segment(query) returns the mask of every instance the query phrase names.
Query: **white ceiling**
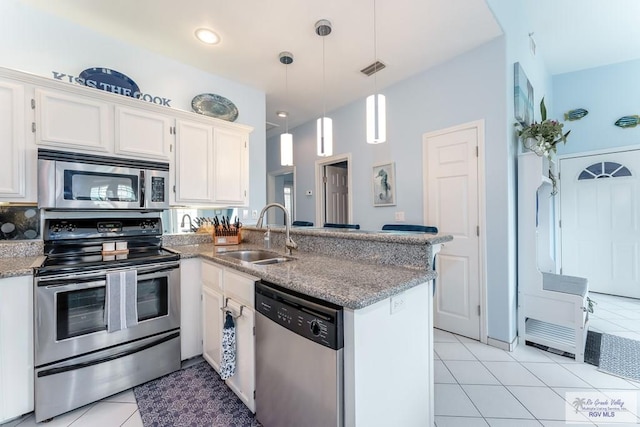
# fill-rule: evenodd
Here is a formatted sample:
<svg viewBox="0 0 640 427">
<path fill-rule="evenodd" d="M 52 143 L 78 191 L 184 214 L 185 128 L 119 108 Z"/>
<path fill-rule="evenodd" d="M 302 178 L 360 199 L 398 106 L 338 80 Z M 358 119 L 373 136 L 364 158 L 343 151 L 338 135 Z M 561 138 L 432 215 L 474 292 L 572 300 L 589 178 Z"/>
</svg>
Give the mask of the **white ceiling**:
<svg viewBox="0 0 640 427">
<path fill-rule="evenodd" d="M 279 110 L 290 111 L 289 126 L 293 127 L 321 115 L 325 101 L 327 112 L 373 93 L 374 81 L 358 71 L 374 61 L 373 36 L 373 0 L 182 0 L 22 0 L 27 3 L 110 36 L 164 55 L 212 73 L 266 91 L 266 120 L 281 126 L 268 133 L 268 137 L 283 130 L 285 121 L 274 114 Z M 488 41 L 502 33 L 484 0 L 377 0 L 377 57 L 388 66 L 377 74 L 377 87 L 383 88 L 450 59 Z M 640 26 L 636 22 L 640 13 L 640 0 L 524 0 L 526 11 L 531 19 L 531 28 L 522 31 L 532 32 L 540 54 L 552 75 L 640 57 Z M 333 22 L 333 32 L 325 38 L 326 70 L 326 92 L 322 86 L 322 38 L 314 33 L 314 22 L 324 18 Z M 222 42 L 216 46 L 206 46 L 195 39 L 193 32 L 197 27 L 209 27 L 221 34 Z M 285 97 L 285 66 L 278 61 L 280 51 L 292 51 L 295 61 L 287 67 L 289 94 Z"/>
</svg>

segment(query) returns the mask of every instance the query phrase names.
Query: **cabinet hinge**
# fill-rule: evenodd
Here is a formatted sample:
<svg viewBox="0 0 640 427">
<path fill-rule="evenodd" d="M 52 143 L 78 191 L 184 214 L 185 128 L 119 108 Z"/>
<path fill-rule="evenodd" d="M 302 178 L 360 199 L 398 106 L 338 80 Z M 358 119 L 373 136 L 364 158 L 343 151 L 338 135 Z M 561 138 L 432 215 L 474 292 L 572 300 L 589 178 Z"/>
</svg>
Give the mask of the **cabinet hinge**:
<svg viewBox="0 0 640 427">
<path fill-rule="evenodd" d="M 478 146 L 474 147 L 476 148 L 476 157 L 479 157 L 479 148 Z"/>
<path fill-rule="evenodd" d="M 244 197 L 248 196 L 247 195 L 247 191 L 245 189 L 244 191 Z"/>
<path fill-rule="evenodd" d="M 559 228 L 563 227 L 562 226 L 562 222 L 560 219 L 558 224 Z"/>
<path fill-rule="evenodd" d="M 255 325 L 253 328 L 253 334 L 255 337 Z"/>
<path fill-rule="evenodd" d="M 478 225 L 476 228 L 476 234 L 479 238 L 480 234 L 480 229 Z"/>
<path fill-rule="evenodd" d="M 563 273 L 563 269 L 561 267 L 560 269 L 560 275 L 564 274 Z"/>
<path fill-rule="evenodd" d="M 169 147 L 170 148 L 170 152 L 173 152 L 172 147 L 173 149 L 173 145 L 171 143 Z"/>
<path fill-rule="evenodd" d="M 31 108 L 34 109 L 35 109 L 36 104 L 35 103 L 35 99 L 32 98 L 31 101 Z"/>
<path fill-rule="evenodd" d="M 479 305 L 477 307 L 477 311 L 479 317 L 481 314 L 481 306 Z"/>
<path fill-rule="evenodd" d="M 328 183 L 327 182 L 327 178 L 328 177 L 324 176 L 322 178 L 324 184 Z"/>
<path fill-rule="evenodd" d="M 36 123 L 34 122 L 32 122 L 32 133 L 35 133 L 36 131 Z"/>
<path fill-rule="evenodd" d="M 245 141 L 244 144 L 244 148 L 247 148 L 247 141 Z"/>
<path fill-rule="evenodd" d="M 173 185 L 173 190 L 174 194 L 176 191 L 176 187 L 177 186 Z"/>
<path fill-rule="evenodd" d="M 256 398 L 256 392 L 254 389 L 253 394 L 254 401 Z"/>
</svg>

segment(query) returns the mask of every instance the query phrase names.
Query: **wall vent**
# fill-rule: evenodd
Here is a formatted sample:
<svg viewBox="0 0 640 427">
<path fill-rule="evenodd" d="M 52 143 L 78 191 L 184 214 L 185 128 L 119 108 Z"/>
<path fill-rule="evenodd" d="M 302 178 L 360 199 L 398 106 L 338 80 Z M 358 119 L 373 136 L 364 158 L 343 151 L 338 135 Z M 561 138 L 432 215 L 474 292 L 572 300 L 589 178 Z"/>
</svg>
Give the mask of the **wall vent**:
<svg viewBox="0 0 640 427">
<path fill-rule="evenodd" d="M 370 76 L 377 72 L 378 72 L 386 67 L 386 65 L 379 61 L 377 61 L 359 71 L 366 75 Z"/>
</svg>

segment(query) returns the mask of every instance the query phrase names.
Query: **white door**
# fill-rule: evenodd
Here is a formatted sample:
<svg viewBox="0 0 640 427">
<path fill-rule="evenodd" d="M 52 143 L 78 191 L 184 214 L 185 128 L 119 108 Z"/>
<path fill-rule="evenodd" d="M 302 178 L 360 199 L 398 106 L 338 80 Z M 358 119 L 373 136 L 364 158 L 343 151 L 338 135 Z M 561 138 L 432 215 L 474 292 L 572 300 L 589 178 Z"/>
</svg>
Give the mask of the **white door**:
<svg viewBox="0 0 640 427">
<path fill-rule="evenodd" d="M 478 159 L 477 155 L 478 139 L 478 129 L 474 127 L 427 135 L 423 139 L 423 165 L 425 184 L 424 208 L 425 224 L 437 226 L 440 233 L 453 235 L 453 241 L 445 243 L 436 260 L 436 270 L 438 274 L 436 281 L 434 320 L 435 327 L 474 339 L 480 339 L 480 303 L 479 244 Z"/>
<path fill-rule="evenodd" d="M 325 166 L 326 178 L 325 184 L 326 216 L 325 222 L 343 224 L 348 223 L 348 177 L 347 168 L 343 168 L 329 165 Z"/>
<path fill-rule="evenodd" d="M 591 291 L 629 297 L 640 298 L 640 150 L 563 159 L 560 161 L 561 173 L 560 203 L 561 207 L 561 250 L 562 274 L 587 277 Z"/>
</svg>

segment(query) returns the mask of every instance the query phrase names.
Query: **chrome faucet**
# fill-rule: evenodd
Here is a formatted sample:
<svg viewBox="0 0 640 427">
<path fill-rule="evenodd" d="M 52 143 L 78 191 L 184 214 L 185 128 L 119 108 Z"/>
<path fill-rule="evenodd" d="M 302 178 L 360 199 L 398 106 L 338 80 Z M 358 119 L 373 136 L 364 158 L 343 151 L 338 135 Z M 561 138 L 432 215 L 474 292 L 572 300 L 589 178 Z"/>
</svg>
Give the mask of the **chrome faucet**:
<svg viewBox="0 0 640 427">
<path fill-rule="evenodd" d="M 268 203 L 262 210 L 259 216 L 256 226 L 258 228 L 262 228 L 263 218 L 265 213 L 269 208 L 274 207 L 278 207 L 284 212 L 286 232 L 285 243 L 285 255 L 292 255 L 292 249 L 295 249 L 299 246 L 291 239 L 290 235 L 291 221 L 290 215 L 286 207 L 278 203 Z"/>
<path fill-rule="evenodd" d="M 193 226 L 192 219 L 190 215 L 188 214 L 184 214 L 181 221 L 180 227 L 183 228 L 185 227 L 185 217 L 188 217 L 189 221 L 189 230 L 192 232 L 196 231 L 195 230 Z"/>
</svg>

